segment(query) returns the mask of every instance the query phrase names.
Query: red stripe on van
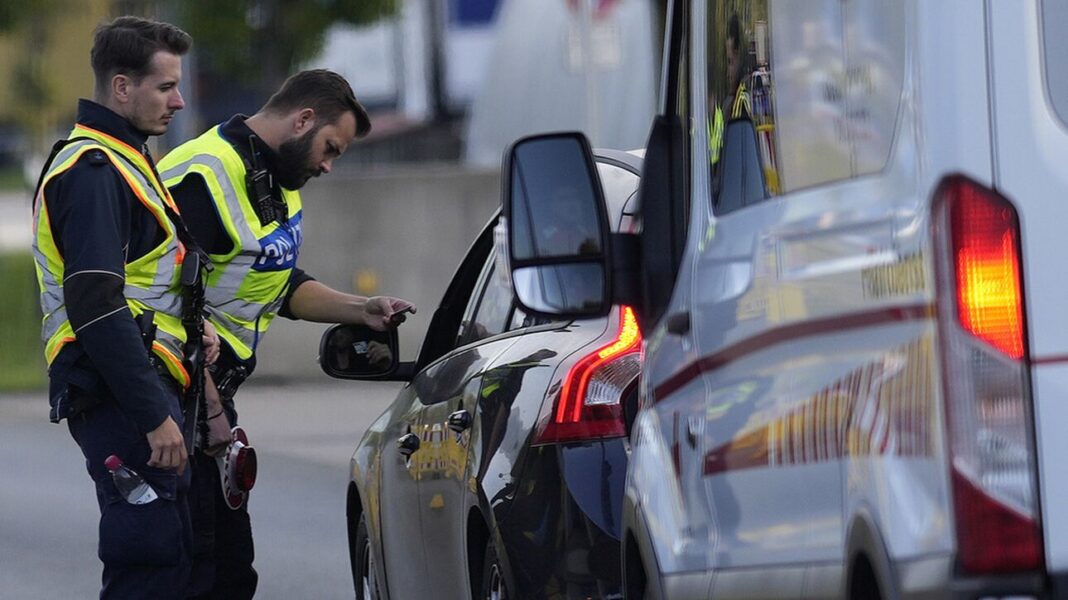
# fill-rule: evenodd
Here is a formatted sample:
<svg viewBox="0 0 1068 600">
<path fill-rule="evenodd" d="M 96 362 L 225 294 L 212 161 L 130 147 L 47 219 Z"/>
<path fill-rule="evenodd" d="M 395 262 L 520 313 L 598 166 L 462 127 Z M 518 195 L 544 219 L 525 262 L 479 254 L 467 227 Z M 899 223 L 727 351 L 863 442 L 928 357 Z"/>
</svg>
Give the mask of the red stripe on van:
<svg viewBox="0 0 1068 600">
<path fill-rule="evenodd" d="M 654 389 L 654 401 L 662 401 L 704 373 L 712 371 L 741 358 L 779 344 L 804 338 L 830 334 L 859 328 L 876 326 L 890 323 L 933 318 L 935 311 L 934 304 L 918 304 L 898 307 L 889 307 L 789 324 L 762 332 L 749 338 L 741 340 L 717 352 L 692 361 Z"/>
<path fill-rule="evenodd" d="M 935 418 L 931 380 L 927 375 L 933 355 L 933 336 L 925 335 L 906 345 L 891 349 L 877 358 L 860 365 L 811 395 L 796 400 L 788 411 L 773 416 L 765 422 L 733 434 L 731 440 L 714 448 L 705 454 L 701 471 L 706 476 L 747 469 L 767 467 L 774 468 L 833 461 L 848 457 L 894 456 L 903 457 L 930 456 L 933 448 L 927 424 Z M 822 412 L 829 403 L 837 407 L 834 419 L 828 419 Z"/>
</svg>

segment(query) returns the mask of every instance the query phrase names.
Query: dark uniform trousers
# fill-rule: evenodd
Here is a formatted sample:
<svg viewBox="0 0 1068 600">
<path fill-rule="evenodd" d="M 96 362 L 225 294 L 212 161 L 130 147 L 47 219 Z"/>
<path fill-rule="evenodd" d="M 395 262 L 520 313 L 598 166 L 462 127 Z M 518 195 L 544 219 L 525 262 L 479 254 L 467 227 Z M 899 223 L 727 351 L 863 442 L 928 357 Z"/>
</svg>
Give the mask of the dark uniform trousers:
<svg viewBox="0 0 1068 600">
<path fill-rule="evenodd" d="M 180 477 L 174 469 L 163 470 L 147 466 L 151 451 L 145 436 L 119 408 L 113 397 L 106 396 L 83 403 L 94 406 L 68 418 L 68 426 L 72 436 L 83 452 L 89 474 L 95 484 L 100 511 L 98 556 L 104 565 L 100 599 L 152 598 L 157 599 L 185 599 L 191 569 L 192 557 L 192 530 L 188 502 L 192 470 L 187 468 Z M 118 455 L 127 466 L 142 476 L 156 491 L 159 499 L 144 505 L 131 505 L 122 498 L 103 462 L 110 454 Z M 169 398 L 172 419 L 181 427 L 180 393 L 174 384 L 164 384 L 163 389 Z"/>
<path fill-rule="evenodd" d="M 219 472 L 216 459 L 197 450 L 191 462 L 193 469 L 193 485 L 190 502 L 193 518 L 194 552 L 190 597 L 200 600 L 242 600 L 253 598 L 258 582 L 258 575 L 253 567 L 254 551 L 247 501 L 237 510 L 230 509 L 223 498 Z"/>
</svg>

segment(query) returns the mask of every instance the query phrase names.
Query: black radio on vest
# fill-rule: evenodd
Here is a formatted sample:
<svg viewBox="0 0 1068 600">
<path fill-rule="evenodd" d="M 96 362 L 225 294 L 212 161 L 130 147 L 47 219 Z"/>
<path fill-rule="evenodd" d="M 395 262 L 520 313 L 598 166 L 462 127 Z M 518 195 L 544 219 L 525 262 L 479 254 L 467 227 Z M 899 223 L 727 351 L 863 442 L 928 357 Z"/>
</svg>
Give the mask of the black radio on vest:
<svg viewBox="0 0 1068 600">
<path fill-rule="evenodd" d="M 273 179 L 268 169 L 259 167 L 257 159 L 257 154 L 252 136 L 249 136 L 249 146 L 251 158 L 251 163 L 246 166 L 246 188 L 252 204 L 262 226 L 285 217 L 285 213 L 278 213 L 273 195 Z"/>
</svg>

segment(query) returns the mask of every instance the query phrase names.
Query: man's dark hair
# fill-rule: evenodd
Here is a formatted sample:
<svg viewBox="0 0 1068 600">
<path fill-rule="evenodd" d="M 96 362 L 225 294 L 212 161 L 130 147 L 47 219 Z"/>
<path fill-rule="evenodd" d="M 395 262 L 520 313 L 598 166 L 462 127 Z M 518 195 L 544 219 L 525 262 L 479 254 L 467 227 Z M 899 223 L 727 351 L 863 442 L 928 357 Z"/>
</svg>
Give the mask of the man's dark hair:
<svg viewBox="0 0 1068 600">
<path fill-rule="evenodd" d="M 737 14 L 732 14 L 729 19 L 728 24 L 728 32 L 727 39 L 732 41 L 734 50 L 740 54 L 743 53 L 742 44 L 740 20 Z"/>
<path fill-rule="evenodd" d="M 284 114 L 294 110 L 309 108 L 315 111 L 317 118 L 322 120 L 321 124 L 334 124 L 344 112 L 352 112 L 356 121 L 356 135 L 361 138 L 371 130 L 371 124 L 367 112 L 357 100 L 348 82 L 341 76 L 333 71 L 322 69 L 300 71 L 289 77 L 278 91 L 267 101 L 262 111 L 277 114 Z"/>
<path fill-rule="evenodd" d="M 94 42 L 91 52 L 91 64 L 95 75 L 97 94 L 105 92 L 112 78 L 118 74 L 124 74 L 139 82 L 150 72 L 152 56 L 160 50 L 181 56 L 191 47 L 192 39 L 186 32 L 171 24 L 153 21 L 133 16 L 121 16 L 110 22 L 98 26 L 94 34 Z"/>
</svg>

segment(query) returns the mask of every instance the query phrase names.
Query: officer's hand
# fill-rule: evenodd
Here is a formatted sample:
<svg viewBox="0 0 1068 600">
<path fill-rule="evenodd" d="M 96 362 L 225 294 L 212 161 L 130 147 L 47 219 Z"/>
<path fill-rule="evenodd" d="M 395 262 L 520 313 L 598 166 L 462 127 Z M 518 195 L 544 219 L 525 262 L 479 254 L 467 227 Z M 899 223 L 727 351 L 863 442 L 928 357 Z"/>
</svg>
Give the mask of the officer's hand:
<svg viewBox="0 0 1068 600">
<path fill-rule="evenodd" d="M 220 349 L 219 337 L 216 329 L 209 321 L 204 320 L 204 333 L 202 340 L 206 364 L 210 365 L 215 363 L 219 355 Z"/>
<path fill-rule="evenodd" d="M 152 452 L 147 464 L 154 467 L 166 469 L 173 468 L 177 469 L 179 476 L 184 472 L 188 457 L 183 436 L 175 421 L 169 415 L 164 422 L 146 436 Z"/>
<path fill-rule="evenodd" d="M 387 368 L 392 364 L 393 356 L 388 345 L 375 341 L 369 341 L 366 355 L 368 361 L 371 366 L 377 369 L 383 370 Z"/>
<path fill-rule="evenodd" d="M 385 331 L 398 325 L 405 320 L 404 312 L 415 314 L 416 310 L 412 303 L 402 299 L 383 296 L 376 296 L 366 299 L 364 321 L 367 326 L 378 331 Z"/>
</svg>

